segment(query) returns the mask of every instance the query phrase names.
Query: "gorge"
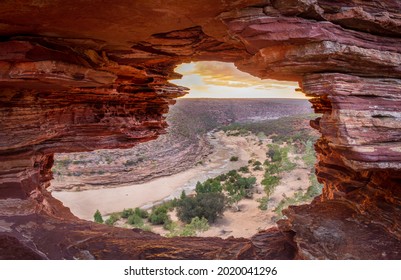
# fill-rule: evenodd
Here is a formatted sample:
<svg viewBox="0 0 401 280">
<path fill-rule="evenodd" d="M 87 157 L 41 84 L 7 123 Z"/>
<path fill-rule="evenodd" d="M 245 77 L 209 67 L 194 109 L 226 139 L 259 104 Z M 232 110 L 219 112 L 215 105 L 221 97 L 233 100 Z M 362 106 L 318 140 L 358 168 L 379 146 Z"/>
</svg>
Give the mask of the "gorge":
<svg viewBox="0 0 401 280">
<path fill-rule="evenodd" d="M 398 0 L 371 1 L 353 0 L 329 1 L 323 0 L 151 1 L 95 1 L 25 0 L 21 1 L 1 1 L 0 6 L 0 166 L 0 259 L 330 259 L 401 259 L 401 253 L 401 34 L 401 4 Z M 286 212 L 287 219 L 278 221 L 278 226 L 262 231 L 250 238 L 164 238 L 156 234 L 109 227 L 78 219 L 46 190 L 50 184 L 55 153 L 79 152 L 100 149 L 126 148 L 155 139 L 166 131 L 165 115 L 176 97 L 185 95 L 188 89 L 174 85 L 168 81 L 180 77 L 173 71 L 177 64 L 193 61 L 210 61 L 233 62 L 238 69 L 258 77 L 298 82 L 302 91 L 309 97 L 315 112 L 324 115 L 310 123 L 322 135 L 315 145 L 318 160 L 316 171 L 319 181 L 324 184 L 323 194 L 308 205 L 290 207 Z"/>
</svg>

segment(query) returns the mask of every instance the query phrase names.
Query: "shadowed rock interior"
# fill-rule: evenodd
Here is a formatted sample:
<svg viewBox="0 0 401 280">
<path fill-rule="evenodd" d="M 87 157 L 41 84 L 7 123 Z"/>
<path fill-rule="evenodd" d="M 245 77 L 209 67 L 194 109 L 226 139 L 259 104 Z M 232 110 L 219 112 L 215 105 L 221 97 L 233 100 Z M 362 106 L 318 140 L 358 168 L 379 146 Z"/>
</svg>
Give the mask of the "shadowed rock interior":
<svg viewBox="0 0 401 280">
<path fill-rule="evenodd" d="M 112 7 L 104 1 L 28 1 L 1 1 L 0 6 L 0 124 L 0 258 L 31 259 L 93 258 L 102 259 L 401 259 L 401 4 L 398 0 L 366 1 L 285 0 L 195 1 L 114 1 Z M 324 115 L 310 124 L 322 134 L 315 146 L 318 159 L 316 168 L 319 181 L 324 183 L 323 193 L 309 205 L 291 207 L 286 212 L 287 219 L 279 222 L 277 228 L 267 229 L 250 238 L 165 238 L 151 233 L 110 227 L 79 220 L 47 192 L 50 183 L 54 153 L 88 151 L 104 148 L 126 148 L 157 138 L 166 128 L 165 115 L 176 97 L 186 94 L 187 89 L 169 83 L 169 79 L 180 78 L 173 70 L 180 63 L 205 60 L 232 62 L 241 70 L 257 77 L 299 82 L 301 89 L 310 99 L 315 111 Z"/>
</svg>

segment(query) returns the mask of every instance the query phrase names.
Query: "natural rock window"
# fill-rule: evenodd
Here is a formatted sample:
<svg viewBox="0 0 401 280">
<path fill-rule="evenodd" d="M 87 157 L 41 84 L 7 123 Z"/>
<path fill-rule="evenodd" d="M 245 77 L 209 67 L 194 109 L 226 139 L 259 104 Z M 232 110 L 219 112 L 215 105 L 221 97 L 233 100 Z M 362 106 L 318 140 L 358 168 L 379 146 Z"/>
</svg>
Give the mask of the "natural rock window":
<svg viewBox="0 0 401 280">
<path fill-rule="evenodd" d="M 169 126 L 167 133 L 156 140 L 123 150 L 102 150 L 86 153 L 56 154 L 53 168 L 52 195 L 61 201 L 79 218 L 93 221 L 95 211 L 95 220 L 115 226 L 144 229 L 170 237 L 184 235 L 230 237 L 250 237 L 263 229 L 277 225 L 276 221 L 283 217 L 282 210 L 291 205 L 308 203 L 321 192 L 321 186 L 317 181 L 314 170 L 315 156 L 313 145 L 319 135 L 310 128 L 308 119 L 316 118 L 303 94 L 296 91 L 297 83 L 262 80 L 237 70 L 233 64 L 217 62 L 198 62 L 179 66 L 176 71 L 184 76 L 171 82 L 190 88 L 189 94 L 180 99 L 170 109 L 167 119 Z M 221 207 L 215 218 L 204 211 L 185 214 L 193 208 L 202 207 L 203 202 L 197 198 L 204 196 L 203 192 L 211 192 L 209 200 L 222 196 Z M 209 220 L 202 228 L 192 228 L 191 218 L 201 218 Z M 159 211 L 165 205 L 169 205 L 163 219 L 151 214 Z"/>
<path fill-rule="evenodd" d="M 35 259 L 112 258 L 130 259 L 173 258 L 192 259 L 400 259 L 401 184 L 400 83 L 401 43 L 400 4 L 398 0 L 374 1 L 279 0 L 215 1 L 208 0 L 167 2 L 161 1 L 113 1 L 113 8 L 105 1 L 96 1 L 96 10 L 92 1 L 55 1 L 1 1 L 0 6 L 0 123 L 0 230 L 1 258 L 31 258 Z M 316 175 L 319 182 L 324 184 L 322 195 L 310 204 L 291 208 L 284 213 L 288 219 L 248 239 L 182 238 L 170 239 L 137 231 L 111 228 L 77 219 L 46 190 L 50 185 L 55 153 L 83 152 L 104 149 L 128 148 L 155 139 L 166 131 L 165 116 L 174 99 L 185 94 L 187 90 L 168 82 L 180 76 L 173 71 L 177 65 L 194 61 L 217 61 L 234 63 L 237 68 L 258 77 L 297 82 L 321 117 L 309 122 L 321 135 L 315 146 L 317 157 Z"/>
</svg>

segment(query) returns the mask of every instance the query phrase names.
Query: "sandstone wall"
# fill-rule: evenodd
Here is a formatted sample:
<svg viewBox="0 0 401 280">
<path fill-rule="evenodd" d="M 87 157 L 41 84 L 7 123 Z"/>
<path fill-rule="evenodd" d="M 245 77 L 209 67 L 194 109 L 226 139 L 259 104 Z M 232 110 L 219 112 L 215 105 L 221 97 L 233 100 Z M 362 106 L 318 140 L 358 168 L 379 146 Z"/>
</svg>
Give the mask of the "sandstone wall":
<svg viewBox="0 0 401 280">
<path fill-rule="evenodd" d="M 0 3 L 0 105 L 0 202 L 1 256 L 5 258 L 71 258 L 75 257 L 120 258 L 327 258 L 335 259 L 356 258 L 400 258 L 401 182 L 401 106 L 401 13 L 401 3 L 396 0 L 372 1 L 351 0 L 333 1 L 316 0 L 182 1 L 114 1 L 112 6 L 103 0 L 97 3 L 74 0 L 73 1 L 4 1 Z M 280 222 L 279 228 L 262 232 L 250 240 L 184 239 L 172 240 L 125 230 L 114 229 L 78 221 L 58 202 L 47 193 L 54 153 L 84 151 L 102 148 L 123 148 L 154 139 L 165 131 L 164 115 L 175 98 L 186 93 L 186 89 L 170 84 L 168 80 L 179 76 L 172 71 L 179 62 L 214 60 L 232 62 L 241 70 L 262 78 L 298 81 L 305 94 L 313 97 L 312 104 L 324 116 L 310 124 L 323 134 L 316 144 L 318 156 L 317 176 L 325 185 L 323 194 L 310 205 L 290 208 L 287 212 L 287 220 Z M 10 254 L 9 247 L 18 248 L 18 253 Z M 143 242 L 147 244 L 141 249 L 132 249 Z"/>
</svg>

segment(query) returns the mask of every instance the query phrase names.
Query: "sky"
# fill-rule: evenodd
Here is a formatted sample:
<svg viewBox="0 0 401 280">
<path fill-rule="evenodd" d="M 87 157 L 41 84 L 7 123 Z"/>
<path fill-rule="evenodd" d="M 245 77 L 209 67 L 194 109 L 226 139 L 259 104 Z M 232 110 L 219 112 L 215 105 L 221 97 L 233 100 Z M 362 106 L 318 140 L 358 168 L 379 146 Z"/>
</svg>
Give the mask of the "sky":
<svg viewBox="0 0 401 280">
<path fill-rule="evenodd" d="M 190 88 L 190 93 L 182 98 L 298 98 L 296 99 L 307 98 L 301 93 L 294 90 L 299 87 L 297 83 L 293 82 L 285 82 L 273 80 L 262 80 L 249 74 L 240 71 L 235 67 L 233 63 L 213 62 L 191 62 L 193 63 L 181 64 L 174 70 L 183 75 L 182 79 L 171 80 L 172 83 Z"/>
</svg>

